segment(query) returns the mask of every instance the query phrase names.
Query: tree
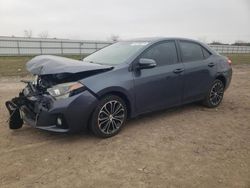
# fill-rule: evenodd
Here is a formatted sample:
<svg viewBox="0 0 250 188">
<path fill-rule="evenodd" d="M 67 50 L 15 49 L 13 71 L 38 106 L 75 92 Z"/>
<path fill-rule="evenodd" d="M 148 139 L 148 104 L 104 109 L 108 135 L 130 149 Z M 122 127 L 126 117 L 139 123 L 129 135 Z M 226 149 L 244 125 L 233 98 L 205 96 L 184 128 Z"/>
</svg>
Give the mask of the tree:
<svg viewBox="0 0 250 188">
<path fill-rule="evenodd" d="M 112 34 L 110 37 L 110 39 L 112 42 L 116 42 L 119 41 L 120 37 L 121 36 L 117 35 Z"/>
<path fill-rule="evenodd" d="M 32 36 L 32 30 L 28 29 L 30 30 L 24 30 L 24 37 L 29 38 L 33 37 Z"/>
<path fill-rule="evenodd" d="M 213 42 L 209 44 L 211 45 L 228 45 L 228 44 L 217 41 L 213 41 Z"/>
<path fill-rule="evenodd" d="M 49 37 L 48 31 L 44 31 L 42 32 L 38 35 L 41 39 L 42 38 L 45 39 Z"/>
<path fill-rule="evenodd" d="M 236 40 L 234 44 L 231 45 L 244 46 L 250 46 L 250 43 L 245 41 L 240 40 L 237 40 L 237 42 Z"/>
</svg>

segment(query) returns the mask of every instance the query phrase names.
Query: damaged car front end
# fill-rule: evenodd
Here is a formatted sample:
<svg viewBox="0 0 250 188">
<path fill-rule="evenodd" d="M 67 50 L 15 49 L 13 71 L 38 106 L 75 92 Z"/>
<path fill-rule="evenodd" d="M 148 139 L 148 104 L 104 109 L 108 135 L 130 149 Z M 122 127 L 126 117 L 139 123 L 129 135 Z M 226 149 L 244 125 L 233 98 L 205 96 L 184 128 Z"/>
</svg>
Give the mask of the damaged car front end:
<svg viewBox="0 0 250 188">
<path fill-rule="evenodd" d="M 37 56 L 28 62 L 26 65 L 27 70 L 36 76 L 33 81 L 23 81 L 27 86 L 18 94 L 20 95 L 6 102 L 6 106 L 10 114 L 9 125 L 10 129 L 16 129 L 21 128 L 24 122 L 29 125 L 40 129 L 58 132 L 75 132 L 80 130 L 86 128 L 88 119 L 98 100 L 97 98 L 80 80 L 86 77 L 113 69 L 112 67 L 89 63 L 56 56 Z"/>
</svg>

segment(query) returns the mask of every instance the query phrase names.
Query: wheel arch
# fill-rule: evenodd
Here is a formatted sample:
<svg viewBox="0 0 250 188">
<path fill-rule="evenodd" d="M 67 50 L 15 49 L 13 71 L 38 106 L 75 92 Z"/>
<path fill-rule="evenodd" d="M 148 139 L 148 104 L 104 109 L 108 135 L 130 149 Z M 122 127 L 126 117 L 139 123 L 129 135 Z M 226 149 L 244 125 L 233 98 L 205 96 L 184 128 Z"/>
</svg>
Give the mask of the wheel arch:
<svg viewBox="0 0 250 188">
<path fill-rule="evenodd" d="M 215 79 L 219 79 L 218 80 L 222 81 L 222 82 L 225 88 L 226 86 L 227 82 L 226 84 L 227 81 L 224 75 L 219 75 L 215 77 L 217 78 Z"/>
<path fill-rule="evenodd" d="M 132 100 L 131 98 L 124 89 L 120 88 L 114 88 L 110 89 L 107 89 L 99 93 L 98 94 L 98 98 L 100 99 L 109 95 L 115 95 L 119 97 L 124 100 L 125 103 L 127 108 L 128 117 L 131 117 L 133 112 L 132 104 L 133 104 L 131 100 Z"/>
</svg>

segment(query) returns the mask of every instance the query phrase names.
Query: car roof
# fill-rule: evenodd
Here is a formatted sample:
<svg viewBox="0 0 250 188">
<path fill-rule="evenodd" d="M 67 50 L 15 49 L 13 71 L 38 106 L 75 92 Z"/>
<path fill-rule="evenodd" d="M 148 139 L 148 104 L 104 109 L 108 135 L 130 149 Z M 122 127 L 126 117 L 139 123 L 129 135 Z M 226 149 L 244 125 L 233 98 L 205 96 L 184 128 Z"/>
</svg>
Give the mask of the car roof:
<svg viewBox="0 0 250 188">
<path fill-rule="evenodd" d="M 136 38 L 125 40 L 124 41 L 139 42 L 157 42 L 167 40 L 184 40 L 196 42 L 200 43 L 199 41 L 192 39 L 177 37 L 149 37 L 147 38 Z"/>
<path fill-rule="evenodd" d="M 147 38 L 138 38 L 126 40 L 123 41 L 134 42 L 147 42 L 151 45 L 158 42 L 169 40 L 183 40 L 197 43 L 209 50 L 212 54 L 217 54 L 217 52 L 215 51 L 210 47 L 206 44 L 197 40 L 185 38 L 179 37 L 151 37 Z"/>
</svg>

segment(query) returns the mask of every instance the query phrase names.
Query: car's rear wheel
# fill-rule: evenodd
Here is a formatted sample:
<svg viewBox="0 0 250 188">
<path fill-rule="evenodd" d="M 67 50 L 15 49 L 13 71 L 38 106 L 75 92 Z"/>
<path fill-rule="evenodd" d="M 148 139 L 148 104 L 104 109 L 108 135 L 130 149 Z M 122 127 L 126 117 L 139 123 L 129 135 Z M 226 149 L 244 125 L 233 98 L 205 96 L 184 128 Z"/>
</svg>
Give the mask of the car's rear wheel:
<svg viewBox="0 0 250 188">
<path fill-rule="evenodd" d="M 125 123 L 127 118 L 127 110 L 125 102 L 119 97 L 114 95 L 110 95 L 101 99 L 99 103 L 93 113 L 91 119 L 90 123 L 90 127 L 92 131 L 95 135 L 99 137 L 106 138 L 111 137 L 117 134 Z"/>
<path fill-rule="evenodd" d="M 213 82 L 213 83 L 208 92 L 206 97 L 203 102 L 204 105 L 210 108 L 213 108 L 218 106 L 221 102 L 223 98 L 224 92 L 224 85 L 222 81 L 217 79 Z"/>
</svg>

